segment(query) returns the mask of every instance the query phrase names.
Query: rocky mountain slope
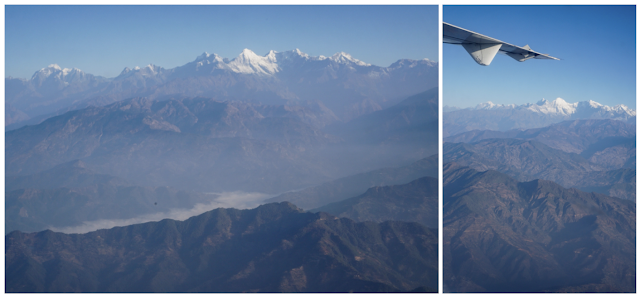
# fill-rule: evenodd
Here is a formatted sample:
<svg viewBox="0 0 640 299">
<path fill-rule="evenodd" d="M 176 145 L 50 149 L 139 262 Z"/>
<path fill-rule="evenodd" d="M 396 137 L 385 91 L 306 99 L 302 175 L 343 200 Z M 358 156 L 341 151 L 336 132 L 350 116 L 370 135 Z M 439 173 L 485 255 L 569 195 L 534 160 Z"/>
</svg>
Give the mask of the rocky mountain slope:
<svg viewBox="0 0 640 299">
<path fill-rule="evenodd" d="M 566 189 L 553 182 L 541 180 L 519 182 L 497 171 L 478 172 L 472 169 L 449 163 L 444 166 L 443 224 L 444 276 L 445 291 L 458 292 L 635 292 L 635 261 L 636 223 L 635 202 L 610 197 L 596 193 L 588 193 L 573 189 Z"/>
<path fill-rule="evenodd" d="M 96 231 L 91 233 L 70 235 L 48 231 L 28 234 L 16 232 L 6 235 L 6 292 L 365 292 L 436 291 L 438 282 L 437 232 L 415 223 L 389 222 L 378 224 L 371 222 L 357 223 L 348 219 L 335 217 L 325 213 L 304 213 L 289 203 L 262 205 L 252 210 L 217 209 L 183 221 L 166 220 Z"/>
</svg>

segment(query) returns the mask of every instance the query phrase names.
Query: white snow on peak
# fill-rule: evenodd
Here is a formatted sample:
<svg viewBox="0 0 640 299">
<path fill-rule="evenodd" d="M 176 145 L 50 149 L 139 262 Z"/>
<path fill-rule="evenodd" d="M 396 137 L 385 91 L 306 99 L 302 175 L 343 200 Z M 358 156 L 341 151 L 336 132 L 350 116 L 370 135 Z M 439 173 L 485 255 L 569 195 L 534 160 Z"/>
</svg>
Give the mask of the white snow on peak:
<svg viewBox="0 0 640 299">
<path fill-rule="evenodd" d="M 578 103 L 571 103 L 573 104 L 568 103 L 561 98 L 558 98 L 552 102 L 550 102 L 544 99 L 540 101 L 534 105 L 530 105 L 527 109 L 538 112 L 546 114 L 555 114 L 570 115 L 575 113 Z"/>
<path fill-rule="evenodd" d="M 231 60 L 221 58 L 216 54 L 211 54 L 205 52 L 197 57 L 194 62 L 196 70 L 203 66 L 212 64 L 213 69 L 221 69 L 239 73 L 265 75 L 272 75 L 282 70 L 282 67 L 287 67 L 292 63 L 297 65 L 301 61 L 317 61 L 330 60 L 351 69 L 355 66 L 372 66 L 354 58 L 351 55 L 344 52 L 340 52 L 330 57 L 322 56 L 313 57 L 297 48 L 293 50 L 282 52 L 271 50 L 264 56 L 260 56 L 249 49 L 245 48 L 237 57 Z"/>
<path fill-rule="evenodd" d="M 486 101 L 488 102 L 478 104 L 475 108 L 476 110 L 480 110 L 482 109 L 486 110 L 495 109 L 512 108 L 516 105 L 512 104 L 507 104 L 509 105 L 501 104 L 496 104 L 490 101 Z"/>
<path fill-rule="evenodd" d="M 592 100 L 589 100 L 588 102 L 589 106 L 594 107 L 592 108 L 596 108 L 603 107 L 603 105 L 599 103 Z"/>
<path fill-rule="evenodd" d="M 267 60 L 273 63 L 275 63 L 277 62 L 277 58 L 276 56 L 277 52 L 273 50 L 270 50 L 265 57 L 267 58 Z"/>
<path fill-rule="evenodd" d="M 82 73 L 82 71 L 76 68 L 68 69 L 70 68 L 65 68 L 61 70 L 63 71 L 62 72 L 63 76 L 67 76 L 68 74 L 75 73 Z"/>
<path fill-rule="evenodd" d="M 145 66 L 144 71 L 152 75 L 156 75 L 158 72 L 160 68 L 152 64 L 148 64 L 150 65 Z"/>
<path fill-rule="evenodd" d="M 138 66 L 136 66 L 132 69 L 135 70 L 140 70 L 140 67 Z"/>
<path fill-rule="evenodd" d="M 229 62 L 226 66 L 231 70 L 238 73 L 257 74 L 270 75 L 275 73 L 279 71 L 279 68 L 275 60 L 275 55 L 271 56 L 267 56 L 263 57 L 256 54 L 252 51 L 248 49 L 244 49 L 240 55 Z"/>
<path fill-rule="evenodd" d="M 490 109 L 496 106 L 497 105 L 490 101 L 485 102 L 487 103 L 481 103 L 476 106 L 476 109 Z"/>
<path fill-rule="evenodd" d="M 636 111 L 632 109 L 631 109 L 625 105 L 621 104 L 611 107 L 611 110 L 617 113 L 623 113 L 632 116 L 636 116 Z"/>
<path fill-rule="evenodd" d="M 76 68 L 62 68 L 56 64 L 50 64 L 47 68 L 43 68 L 38 71 L 32 76 L 31 80 L 35 80 L 37 77 L 37 80 L 42 80 L 49 77 L 53 77 L 57 78 L 62 81 L 66 82 L 70 79 L 65 78 L 69 75 L 79 74 L 81 77 L 84 73 L 82 71 Z"/>
<path fill-rule="evenodd" d="M 196 58 L 196 60 L 202 60 L 207 58 L 211 55 L 209 53 L 205 51 L 205 52 Z"/>
<path fill-rule="evenodd" d="M 355 63 L 356 65 L 365 66 L 371 66 L 371 64 L 368 64 L 361 61 L 352 57 L 350 54 L 343 52 L 338 52 L 329 58 L 329 59 L 338 63 L 345 64 Z"/>
<path fill-rule="evenodd" d="M 292 51 L 292 52 L 298 55 L 299 56 L 306 58 L 309 58 L 309 55 L 301 51 L 297 48 Z"/>
<path fill-rule="evenodd" d="M 438 65 L 439 64 L 435 61 L 425 58 L 421 60 L 424 61 L 428 66 L 433 67 L 437 67 Z"/>
<path fill-rule="evenodd" d="M 582 118 L 589 117 L 602 118 L 625 119 L 636 115 L 636 111 L 622 104 L 611 107 L 606 105 L 601 104 L 592 100 L 573 103 L 567 103 L 563 98 L 558 98 L 553 101 L 543 99 L 534 104 L 529 103 L 521 105 L 510 104 L 508 105 L 495 104 L 491 102 L 482 103 L 473 108 L 468 108 L 473 110 L 507 108 L 528 110 L 543 114 L 552 115 L 557 115 Z"/>
</svg>

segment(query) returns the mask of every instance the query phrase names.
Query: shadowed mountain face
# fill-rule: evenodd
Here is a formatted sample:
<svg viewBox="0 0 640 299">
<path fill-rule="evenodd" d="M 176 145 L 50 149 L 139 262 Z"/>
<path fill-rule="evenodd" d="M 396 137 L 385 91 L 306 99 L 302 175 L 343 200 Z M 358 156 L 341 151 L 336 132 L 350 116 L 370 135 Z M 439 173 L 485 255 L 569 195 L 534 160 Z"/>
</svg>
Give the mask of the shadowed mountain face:
<svg viewBox="0 0 640 299">
<path fill-rule="evenodd" d="M 394 167 L 429 156 L 436 152 L 437 126 L 424 128 L 416 136 L 428 135 L 436 138 L 413 138 L 411 134 L 399 140 L 374 140 L 372 131 L 368 133 L 371 139 L 344 139 L 324 132 L 321 127 L 332 115 L 320 106 L 313 108 L 253 105 L 236 102 L 221 102 L 201 98 L 160 101 L 137 98 L 102 107 L 92 107 L 67 113 L 50 119 L 36 126 L 28 126 L 6 133 L 6 173 L 11 176 L 34 174 L 51 168 L 59 164 L 79 159 L 97 172 L 123 178 L 140 185 L 165 186 L 206 192 L 239 190 L 264 192 L 272 194 L 317 184 L 339 177 L 382 167 Z M 407 109 L 398 109 L 394 106 L 379 112 L 390 117 L 399 113 L 423 111 L 417 108 L 434 99 L 424 95 L 401 104 Z M 409 130 L 421 123 L 420 118 L 431 119 L 438 109 L 431 109 L 431 114 L 415 115 L 412 122 L 397 126 L 399 130 Z M 381 131 L 383 135 L 393 136 L 393 131 Z"/>
<path fill-rule="evenodd" d="M 567 152 L 580 153 L 590 146 L 606 138 L 620 137 L 627 138 L 634 137 L 636 133 L 635 126 L 621 121 L 609 119 L 589 119 L 587 120 L 578 120 L 566 121 L 544 127 L 524 130 L 494 131 L 488 130 L 475 130 L 444 138 L 448 142 L 463 142 L 467 143 L 476 142 L 484 139 L 505 138 L 511 138 L 531 140 L 535 140 L 544 143 L 549 146 Z"/>
<path fill-rule="evenodd" d="M 484 139 L 471 144 L 461 143 L 445 143 L 443 147 L 443 158 L 445 162 L 453 162 L 470 167 L 479 171 L 496 170 L 509 175 L 520 181 L 525 181 L 538 178 L 556 182 L 566 187 L 575 187 L 587 191 L 599 191 L 609 195 L 631 200 L 635 200 L 635 171 L 631 169 L 624 169 L 608 170 L 603 166 L 594 163 L 575 153 L 568 153 L 548 146 L 535 140 L 528 140 L 504 138 L 505 139 Z"/>
<path fill-rule="evenodd" d="M 434 88 L 427 91 L 414 95 L 395 105 L 385 109 L 361 116 L 344 124 L 331 125 L 326 128 L 327 132 L 344 140 L 350 146 L 339 148 L 333 155 L 341 158 L 341 163 L 352 164 L 356 161 L 366 161 L 362 166 L 357 168 L 370 170 L 383 167 L 394 167 L 398 165 L 406 164 L 438 153 L 438 116 L 439 112 L 438 105 L 438 88 Z"/>
<path fill-rule="evenodd" d="M 563 185 L 573 185 L 577 179 L 575 174 L 603 170 L 603 168 L 591 163 L 579 155 L 565 152 L 551 148 L 539 142 L 513 139 L 486 139 L 473 144 L 456 143 L 458 144 L 445 143 L 443 150 L 443 158 L 445 162 L 455 162 L 462 165 L 469 166 L 480 171 L 492 169 L 508 174 L 519 180 L 525 180 L 535 178 L 542 178 L 555 181 Z"/>
<path fill-rule="evenodd" d="M 635 125 L 609 119 L 602 120 L 584 120 L 566 121 L 546 127 L 526 130 L 493 131 L 487 130 L 475 130 L 444 138 L 444 142 L 454 142 L 475 143 L 486 139 L 507 138 L 538 141 L 552 148 L 569 153 L 576 153 L 594 163 L 611 170 L 621 168 L 635 168 Z"/>
<path fill-rule="evenodd" d="M 275 192 L 300 184 L 307 184 L 326 177 L 325 171 L 312 164 L 316 158 L 311 152 L 337 140 L 304 122 L 305 115 L 292 113 L 284 118 L 268 107 L 257 107 L 268 110 L 265 114 L 276 116 L 266 117 L 250 105 L 239 103 L 224 103 L 206 99 L 190 99 L 159 102 L 143 99 L 133 99 L 104 107 L 83 109 L 52 118 L 39 125 L 6 132 L 7 174 L 29 174 L 45 170 L 59 164 L 80 158 L 98 172 L 125 178 L 144 185 L 167 185 L 187 189 L 214 191 L 226 187 L 235 191 L 244 187 Z"/>
<path fill-rule="evenodd" d="M 344 217 L 352 219 L 356 221 L 371 221 L 380 222 L 389 220 L 417 222 L 431 228 L 437 229 L 438 225 L 438 179 L 431 177 L 424 177 L 403 185 L 385 186 L 380 186 L 371 188 L 361 195 L 338 202 L 332 203 L 313 210 L 311 212 L 326 212 L 339 217 Z"/>
<path fill-rule="evenodd" d="M 346 199 L 360 195 L 372 187 L 377 186 L 394 185 L 406 183 L 418 178 L 425 176 L 437 177 L 439 165 L 437 154 L 418 161 L 406 166 L 394 168 L 385 168 L 342 178 L 316 186 L 293 192 L 288 192 L 268 200 L 268 202 L 273 202 L 288 201 L 304 209 L 313 209 L 320 206 Z"/>
<path fill-rule="evenodd" d="M 518 182 L 506 175 L 492 170 L 480 172 L 448 162 L 444 167 L 443 223 L 444 277 L 445 289 L 452 292 L 581 292 L 589 291 L 602 292 L 635 292 L 635 207 L 635 203 L 594 193 L 588 193 L 573 189 L 566 189 L 552 182 L 541 180 Z"/>
<path fill-rule="evenodd" d="M 184 221 L 166 220 L 97 231 L 92 233 L 68 235 L 49 231 L 29 234 L 14 232 L 6 236 L 6 292 L 274 292 L 389 292 L 437 289 L 437 232 L 415 223 L 389 222 L 378 224 L 371 222 L 357 223 L 345 218 L 339 219 L 324 213 L 304 213 L 289 203 L 262 205 L 252 210 L 217 209 Z"/>
</svg>

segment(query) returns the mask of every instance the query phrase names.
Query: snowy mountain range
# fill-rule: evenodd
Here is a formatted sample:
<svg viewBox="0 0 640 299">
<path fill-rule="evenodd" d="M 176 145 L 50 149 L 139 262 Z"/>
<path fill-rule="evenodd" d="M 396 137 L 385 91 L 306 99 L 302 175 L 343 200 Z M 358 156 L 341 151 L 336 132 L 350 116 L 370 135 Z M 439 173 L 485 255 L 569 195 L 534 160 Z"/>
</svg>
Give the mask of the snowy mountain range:
<svg viewBox="0 0 640 299">
<path fill-rule="evenodd" d="M 561 98 L 557 98 L 552 102 L 544 99 L 534 104 L 529 103 L 521 105 L 510 104 L 506 105 L 489 102 L 482 103 L 472 108 L 458 109 L 451 107 L 444 107 L 443 123 L 445 137 L 472 130 L 489 130 L 504 131 L 514 129 L 526 129 L 542 127 L 566 120 L 587 119 L 613 119 L 628 122 L 635 122 L 636 111 L 622 104 L 611 107 L 591 100 L 573 103 L 569 103 Z"/>
<path fill-rule="evenodd" d="M 37 117 L 44 115 L 51 116 L 73 109 L 77 109 L 91 105 L 100 106 L 133 97 L 145 97 L 156 99 L 173 96 L 214 97 L 220 100 L 232 100 L 268 104 L 289 104 L 293 102 L 318 101 L 323 103 L 343 121 L 390 106 L 409 96 L 438 86 L 438 63 L 427 59 L 418 60 L 402 59 L 387 67 L 380 67 L 363 62 L 342 51 L 330 57 L 321 56 L 313 57 L 297 49 L 283 52 L 270 51 L 264 57 L 245 48 L 236 58 L 230 60 L 215 54 L 204 53 L 185 65 L 170 69 L 166 69 L 152 64 L 142 67 L 126 68 L 115 78 L 106 78 L 85 73 L 77 68 L 62 68 L 54 63 L 36 72 L 31 79 L 5 78 L 7 115 L 5 125 L 29 118 L 37 124 Z"/>
<path fill-rule="evenodd" d="M 592 100 L 573 103 L 567 103 L 563 98 L 558 98 L 553 101 L 549 101 L 544 99 L 534 104 L 529 103 L 521 105 L 509 104 L 495 104 L 490 101 L 476 105 L 476 107 L 467 109 L 479 110 L 500 109 L 524 109 L 548 115 L 564 115 L 568 116 L 576 114 L 579 115 L 585 114 L 590 115 L 595 114 L 599 114 L 603 117 L 594 117 L 597 118 L 608 118 L 625 120 L 636 115 L 636 111 L 622 104 L 611 107 L 606 105 L 601 104 Z"/>
</svg>

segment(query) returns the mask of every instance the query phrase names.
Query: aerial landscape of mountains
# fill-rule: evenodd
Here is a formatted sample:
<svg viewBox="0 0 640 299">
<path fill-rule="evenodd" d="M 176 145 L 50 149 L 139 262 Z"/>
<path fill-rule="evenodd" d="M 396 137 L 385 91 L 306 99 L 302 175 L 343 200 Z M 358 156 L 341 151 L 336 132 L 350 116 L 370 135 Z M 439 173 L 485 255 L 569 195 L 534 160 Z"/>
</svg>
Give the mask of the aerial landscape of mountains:
<svg viewBox="0 0 640 299">
<path fill-rule="evenodd" d="M 443 179 L 443 275 L 445 292 L 636 292 L 636 171 L 636 148 L 635 111 L 622 105 L 610 107 L 591 101 L 570 104 L 561 99 L 518 106 L 487 103 L 465 109 L 446 108 L 444 114 Z"/>
<path fill-rule="evenodd" d="M 443 198 L 443 292 L 636 292 L 636 134 L 635 111 L 623 105 L 610 107 L 593 101 L 569 103 L 561 99 L 522 105 L 480 104 L 472 108 L 443 107 L 443 161 L 439 160 L 439 105 L 438 62 L 402 59 L 385 68 L 368 64 L 342 52 L 329 57 L 312 57 L 298 50 L 258 55 L 247 49 L 233 60 L 205 53 L 185 65 L 170 69 L 153 65 L 125 69 L 116 78 L 106 78 L 51 64 L 27 79 L 5 77 L 5 292 L 438 292 L 439 198 Z M 443 195 L 438 192 L 441 166 Z"/>
<path fill-rule="evenodd" d="M 387 67 L 373 66 L 341 52 L 330 57 L 312 57 L 300 51 L 274 52 L 261 57 L 246 49 L 233 60 L 206 53 L 186 65 L 167 70 L 154 65 L 124 70 L 115 78 L 105 78 L 53 65 L 39 70 L 29 79 L 6 78 L 5 123 L 5 266 L 6 292 L 438 292 L 438 65 L 433 61 L 401 59 Z"/>
</svg>

